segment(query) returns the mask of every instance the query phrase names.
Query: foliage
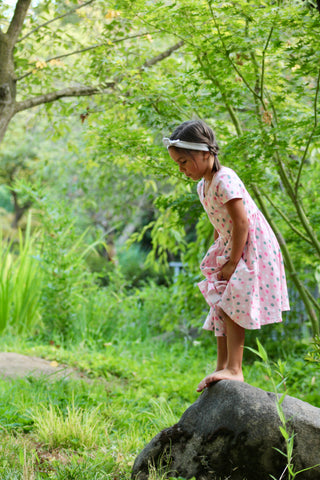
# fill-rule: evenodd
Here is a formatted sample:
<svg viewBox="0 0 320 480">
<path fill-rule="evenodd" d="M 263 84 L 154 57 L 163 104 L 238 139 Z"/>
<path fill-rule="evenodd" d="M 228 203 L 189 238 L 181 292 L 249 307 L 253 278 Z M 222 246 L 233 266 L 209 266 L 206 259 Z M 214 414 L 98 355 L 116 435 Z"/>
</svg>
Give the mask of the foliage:
<svg viewBox="0 0 320 480">
<path fill-rule="evenodd" d="M 222 160 L 239 172 L 269 218 L 277 220 L 273 227 L 286 238 L 282 246 L 288 273 L 302 297 L 312 325 L 313 333 L 317 333 L 319 306 L 313 292 L 315 282 L 313 270 L 319 256 L 318 213 L 313 207 L 318 198 L 315 180 L 319 167 L 317 103 L 319 90 L 317 57 L 319 17 L 317 10 L 307 9 L 306 2 L 266 2 L 262 8 L 251 2 L 243 1 L 236 4 L 223 4 L 209 1 L 165 3 L 160 1 L 153 4 L 142 0 L 138 2 L 124 1 L 106 5 L 97 1 L 65 11 L 65 5 L 59 2 L 49 7 L 41 2 L 31 9 L 25 20 L 22 36 L 15 51 L 18 80 L 25 83 L 25 89 L 19 91 L 23 102 L 34 92 L 39 95 L 52 87 L 53 82 L 66 85 L 77 70 L 79 83 L 89 82 L 112 85 L 102 103 L 98 97 L 83 101 L 65 102 L 48 107 L 49 130 L 57 136 L 72 132 L 72 137 L 65 138 L 72 159 L 68 176 L 78 177 L 68 191 L 76 205 L 77 216 L 101 229 L 113 248 L 118 236 L 123 240 L 148 222 L 154 242 L 149 261 L 177 258 L 186 250 L 198 248 L 193 238 L 190 246 L 188 236 L 195 226 L 194 188 L 187 186 L 185 195 L 177 183 L 179 177 L 160 146 L 162 134 L 167 134 L 180 121 L 195 116 L 206 118 L 216 131 L 222 150 Z M 171 43 L 180 40 L 175 54 L 156 55 Z M 52 44 L 42 41 L 53 37 L 58 55 L 51 59 Z M 57 178 L 61 168 L 54 170 L 49 166 L 47 177 Z M 76 120 L 62 126 L 58 115 Z M 85 134 L 86 140 L 78 141 L 77 130 Z M 94 37 L 96 43 L 86 48 L 80 42 L 91 42 Z M 144 209 L 150 210 L 146 219 L 140 212 Z M 164 189 L 164 197 L 159 199 L 159 188 Z M 132 222 L 126 226 L 126 221 L 131 214 Z M 44 29 L 42 21 L 49 21 Z M 185 233 L 182 226 L 185 222 L 187 226 Z M 63 190 L 55 185 L 57 193 Z"/>
<path fill-rule="evenodd" d="M 173 329 L 179 332 L 181 320 L 179 309 L 175 304 L 174 289 L 166 286 L 160 286 L 151 281 L 142 288 L 129 289 L 119 282 L 120 270 L 110 276 L 110 284 L 88 299 L 82 316 L 78 322 L 78 338 L 85 342 L 90 338 L 98 342 L 110 341 L 111 337 L 119 342 L 125 339 L 132 341 L 142 341 L 151 336 L 157 336 Z M 191 314 L 185 314 L 190 324 Z"/>
<path fill-rule="evenodd" d="M 19 335 L 29 333 L 39 321 L 41 317 L 40 299 L 43 279 L 41 272 L 39 259 L 37 253 L 36 242 L 39 241 L 39 235 L 31 236 L 31 217 L 30 214 L 24 238 L 21 231 L 19 233 L 19 244 L 17 249 L 13 243 L 8 243 L 1 235 L 0 240 L 0 331 L 2 332 L 9 328 L 14 331 Z"/>
<path fill-rule="evenodd" d="M 3 184 L 0 188 L 0 209 L 3 209 L 10 212 L 12 211 L 12 203 L 10 197 L 10 193 L 8 189 Z"/>
<path fill-rule="evenodd" d="M 155 264 L 147 264 L 147 252 L 142 250 L 139 244 L 134 244 L 129 247 L 118 248 L 117 259 L 121 273 L 128 288 L 132 287 L 137 288 L 142 288 L 147 283 L 153 282 L 166 285 L 168 282 L 169 271 L 164 269 L 161 273 L 157 271 L 157 265 L 155 268 Z"/>
<path fill-rule="evenodd" d="M 66 115 L 74 114 L 84 123 L 91 112 L 98 108 L 95 100 L 83 102 L 78 98 L 104 95 L 107 103 L 124 102 L 126 94 L 121 92 L 130 85 L 131 79 L 171 54 L 171 50 L 163 51 L 163 56 L 149 55 L 153 40 L 154 29 L 141 28 L 140 22 L 136 22 L 133 15 L 124 15 L 124 5 L 120 2 L 110 1 L 107 5 L 101 0 L 91 0 L 81 3 L 73 1 L 66 3 L 60 0 L 52 4 L 42 0 L 33 5 L 31 0 L 16 0 L 15 9 L 10 5 L 0 5 L 0 18 L 3 30 L 0 35 L 1 53 L 0 57 L 1 69 L 0 81 L 4 101 L 0 107 L 4 120 L 0 126 L 0 138 L 1 140 L 12 117 L 19 112 L 45 104 L 50 116 L 53 101 L 57 103 L 56 110 Z M 75 101 L 58 103 L 58 99 L 75 97 Z M 164 43 L 160 40 L 156 48 Z M 180 46 L 174 46 L 173 51 Z M 135 62 L 139 57 L 140 63 Z"/>
<path fill-rule="evenodd" d="M 30 127 L 25 133 L 24 129 L 16 125 L 14 138 L 10 137 L 1 150 L 1 157 L 0 178 L 2 183 L 11 187 L 17 177 L 18 178 L 28 180 L 32 180 L 32 175 L 34 175 L 37 167 L 37 156 L 36 152 L 37 146 L 34 141 L 35 139 L 30 133 Z M 21 143 L 17 145 L 17 140 L 19 137 L 22 139 Z"/>
<path fill-rule="evenodd" d="M 312 174 L 319 169 L 318 155 L 319 129 L 317 111 L 320 77 L 315 53 L 318 49 L 319 14 L 306 9 L 304 3 L 280 2 L 266 2 L 262 9 L 253 2 L 221 3 L 207 1 L 190 3 L 182 1 L 169 5 L 159 1 L 151 11 L 145 1 L 133 5 L 130 1 L 130 7 L 144 12 L 141 22 L 159 29 L 164 33 L 173 32 L 176 37 L 184 41 L 184 62 L 169 60 L 165 68 L 170 69 L 169 61 L 175 64 L 178 74 L 167 77 L 165 88 L 159 92 L 156 80 L 157 68 L 163 70 L 163 64 L 149 73 L 149 90 L 140 108 L 142 121 L 152 128 L 155 124 L 167 133 L 178 122 L 194 116 L 205 117 L 214 128 L 223 148 L 222 160 L 236 169 L 254 195 L 279 238 L 282 230 L 281 244 L 288 274 L 302 298 L 315 335 L 319 328 L 319 304 L 312 292 L 315 285 L 313 267 L 320 255 L 317 209 L 313 207 L 317 199 L 317 187 Z M 178 216 L 176 206 L 179 195 L 178 191 L 172 198 L 166 212 L 162 213 L 158 223 L 169 224 L 173 230 L 181 224 L 182 218 Z M 156 228 L 153 232 L 155 252 L 165 246 L 167 238 L 158 237 Z M 168 93 L 184 107 L 177 111 L 174 104 L 167 108 Z M 157 91 L 157 104 L 150 98 Z M 306 264 L 311 266 L 310 274 L 305 273 Z M 183 81 L 184 103 L 180 94 Z M 149 110 L 153 109 L 152 122 Z M 170 17 L 166 14 L 170 7 Z"/>
<path fill-rule="evenodd" d="M 315 334 L 317 330 L 319 306 L 313 294 L 315 283 L 313 267 L 318 261 L 318 212 L 312 207 L 317 200 L 316 172 L 319 168 L 317 105 L 318 92 L 316 52 L 318 48 L 319 13 L 307 8 L 305 2 L 267 2 L 261 9 L 253 2 L 239 2 L 235 5 L 205 1 L 192 3 L 182 0 L 174 4 L 157 2 L 150 8 L 149 2 L 120 2 L 107 8 L 98 1 L 69 12 L 59 19 L 54 17 L 63 11 L 64 6 L 59 3 L 46 8 L 41 2 L 29 12 L 24 27 L 25 38 L 17 44 L 16 64 L 26 83 L 25 98 L 33 92 L 38 94 L 51 87 L 53 80 L 68 84 L 75 69 L 79 72 L 79 80 L 103 82 L 110 78 L 113 86 L 102 104 L 98 98 L 77 102 L 80 111 L 68 102 L 48 108 L 49 126 L 45 127 L 58 138 L 62 126 L 57 117 L 68 115 L 71 120 L 62 130 L 68 150 L 68 167 L 47 158 L 47 166 L 38 170 L 52 181 L 66 175 L 66 183 L 61 189 L 58 180 L 54 187 L 57 195 L 67 193 L 83 226 L 90 224 L 102 231 L 110 252 L 119 237 L 122 243 L 134 231 L 149 223 L 154 249 L 149 256 L 149 262 L 181 257 L 186 250 L 193 251 L 198 247 L 193 235 L 197 219 L 194 190 L 187 184 L 176 186 L 180 176 L 168 162 L 165 151 L 160 145 L 162 134 L 167 133 L 180 121 L 195 116 L 205 117 L 215 129 L 222 149 L 222 160 L 236 169 L 256 196 L 268 217 L 277 219 L 274 228 L 280 231 L 285 239 L 283 247 L 287 270 L 305 304 Z M 55 35 L 54 47 L 72 50 L 54 61 L 49 59 L 48 45 L 40 40 Z M 156 56 L 172 41 L 183 42 L 175 55 Z M 79 41 L 91 41 L 94 32 L 97 43 L 79 53 Z M 39 27 L 39 15 L 50 22 L 46 29 Z M 38 55 L 32 70 L 28 70 L 27 58 L 33 62 L 36 47 Z M 34 47 L 36 38 L 41 46 Z M 159 189 L 165 192 L 159 199 Z M 85 134 L 80 141 L 78 133 Z"/>
<path fill-rule="evenodd" d="M 316 336 L 312 344 L 313 347 L 311 351 L 310 350 L 306 358 L 308 361 L 315 362 L 320 362 L 320 337 L 318 336 Z"/>
<path fill-rule="evenodd" d="M 42 272 L 41 283 L 42 287 L 39 302 L 42 312 L 43 334 L 48 335 L 56 334 L 62 338 L 69 334 L 72 339 L 72 333 L 77 323 L 77 319 L 86 301 L 86 296 L 97 288 L 94 280 L 94 276 L 89 270 L 85 260 L 86 254 L 94 249 L 100 242 L 96 241 L 88 245 L 84 242 L 86 231 L 79 235 L 66 204 L 57 204 L 43 191 L 34 190 L 30 185 L 19 183 L 17 189 L 29 196 L 37 209 L 38 222 L 41 218 L 42 232 L 38 257 Z"/>
</svg>

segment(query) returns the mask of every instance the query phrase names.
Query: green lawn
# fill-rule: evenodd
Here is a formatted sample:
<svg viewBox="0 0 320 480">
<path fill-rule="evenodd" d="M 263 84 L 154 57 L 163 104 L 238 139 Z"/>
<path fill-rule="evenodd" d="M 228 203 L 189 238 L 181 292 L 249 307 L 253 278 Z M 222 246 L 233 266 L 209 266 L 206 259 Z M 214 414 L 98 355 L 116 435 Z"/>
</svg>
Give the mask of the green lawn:
<svg viewBox="0 0 320 480">
<path fill-rule="evenodd" d="M 142 342 L 106 343 L 103 350 L 81 345 L 65 348 L 31 342 L 23 342 L 8 338 L 1 341 L 0 349 L 44 358 L 71 366 L 83 373 L 83 377 L 57 379 L 28 377 L 17 379 L 1 379 L 0 420 L 1 441 L 0 446 L 0 480 L 31 479 L 100 479 L 125 480 L 130 478 L 130 473 L 135 457 L 158 431 L 176 422 L 187 407 L 197 399 L 196 387 L 199 380 L 210 370 L 215 354 L 214 346 L 204 337 L 204 342 L 178 341 L 167 343 L 152 339 Z M 286 380 L 281 389 L 286 388 L 289 394 L 320 407 L 320 392 L 316 388 L 320 379 L 318 365 L 304 361 L 304 356 L 297 352 L 293 352 L 274 367 L 274 379 L 280 383 L 281 379 L 276 370 L 285 374 Z M 248 351 L 244 371 L 246 382 L 269 391 L 273 384 L 266 375 L 264 366 Z M 155 480 L 162 477 L 153 474 Z"/>
</svg>

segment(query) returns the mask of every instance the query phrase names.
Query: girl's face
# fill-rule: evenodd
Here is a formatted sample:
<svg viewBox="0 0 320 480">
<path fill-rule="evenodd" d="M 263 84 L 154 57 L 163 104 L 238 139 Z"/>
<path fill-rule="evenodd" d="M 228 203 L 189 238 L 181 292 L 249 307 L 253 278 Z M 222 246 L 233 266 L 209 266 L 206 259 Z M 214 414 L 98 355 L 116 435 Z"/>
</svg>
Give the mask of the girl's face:
<svg viewBox="0 0 320 480">
<path fill-rule="evenodd" d="M 178 148 L 170 147 L 168 150 L 170 155 L 174 162 L 178 164 L 180 172 L 184 173 L 188 177 L 195 181 L 199 180 L 204 177 L 208 180 L 211 180 L 213 175 L 212 170 L 214 160 L 211 156 L 209 152 L 197 151 L 191 151 L 187 153 L 183 150 Z"/>
</svg>

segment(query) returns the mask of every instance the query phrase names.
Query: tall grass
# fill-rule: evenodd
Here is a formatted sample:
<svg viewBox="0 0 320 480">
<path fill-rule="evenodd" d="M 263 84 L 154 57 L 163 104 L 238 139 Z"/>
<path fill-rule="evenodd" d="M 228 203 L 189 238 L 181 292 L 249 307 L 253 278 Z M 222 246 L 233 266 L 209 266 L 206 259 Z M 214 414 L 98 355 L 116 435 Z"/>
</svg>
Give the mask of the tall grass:
<svg viewBox="0 0 320 480">
<path fill-rule="evenodd" d="M 12 328 L 15 333 L 20 334 L 29 331 L 40 318 L 40 300 L 42 277 L 39 261 L 34 255 L 37 236 L 31 236 L 31 217 L 29 214 L 26 230 L 24 236 L 19 230 L 19 243 L 17 252 L 14 251 L 14 244 L 5 240 L 0 231 L 0 333 L 8 328 Z"/>
<path fill-rule="evenodd" d="M 93 409 L 84 410 L 80 407 L 76 407 L 73 402 L 71 406 L 67 406 L 66 415 L 56 406 L 50 404 L 48 408 L 40 404 L 34 412 L 33 417 L 36 435 L 39 441 L 50 448 L 57 448 L 61 447 L 68 448 L 92 448 L 98 444 L 101 435 L 106 439 L 108 435 L 108 430 L 111 424 L 103 424 L 99 406 Z"/>
</svg>

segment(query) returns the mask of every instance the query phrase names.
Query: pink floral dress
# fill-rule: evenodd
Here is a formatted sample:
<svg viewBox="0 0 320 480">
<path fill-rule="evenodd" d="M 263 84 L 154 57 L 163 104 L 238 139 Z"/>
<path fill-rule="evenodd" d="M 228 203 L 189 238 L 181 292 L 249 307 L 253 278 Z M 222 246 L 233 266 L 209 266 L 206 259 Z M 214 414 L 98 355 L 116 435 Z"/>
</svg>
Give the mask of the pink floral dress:
<svg viewBox="0 0 320 480">
<path fill-rule="evenodd" d="M 225 323 L 221 314 L 221 309 L 237 324 L 247 329 L 258 329 L 263 325 L 282 322 L 282 311 L 290 310 L 282 256 L 278 242 L 270 226 L 258 208 L 238 176 L 232 169 L 223 166 L 214 176 L 206 194 L 204 190 L 204 178 L 199 182 L 197 189 L 200 200 L 208 215 L 210 221 L 220 236 L 209 249 L 201 264 L 200 268 L 206 278 L 198 284 L 201 291 L 211 309 L 202 328 L 209 330 L 214 330 L 216 336 L 222 336 L 226 334 Z M 219 281 L 217 277 L 218 272 L 230 257 L 232 242 L 232 221 L 225 205 L 230 199 L 242 198 L 249 222 L 249 229 L 247 241 L 241 258 L 232 276 L 229 281 Z"/>
</svg>

